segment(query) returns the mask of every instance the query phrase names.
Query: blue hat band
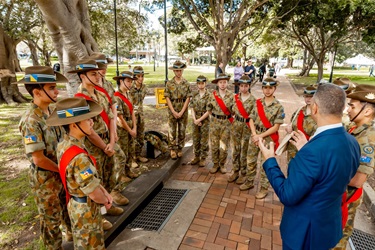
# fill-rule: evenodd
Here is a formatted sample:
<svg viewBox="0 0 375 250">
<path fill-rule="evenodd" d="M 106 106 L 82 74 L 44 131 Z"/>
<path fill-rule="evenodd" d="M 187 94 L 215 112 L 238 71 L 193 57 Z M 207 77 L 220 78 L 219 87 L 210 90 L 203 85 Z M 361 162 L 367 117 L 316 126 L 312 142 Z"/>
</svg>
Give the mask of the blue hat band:
<svg viewBox="0 0 375 250">
<path fill-rule="evenodd" d="M 142 70 L 133 70 L 133 72 L 135 75 L 140 74 L 144 74 L 144 71 Z"/>
<path fill-rule="evenodd" d="M 343 89 L 343 90 L 347 90 L 349 88 L 349 84 L 345 84 L 347 85 L 340 85 L 339 87 Z"/>
<path fill-rule="evenodd" d="M 128 74 L 121 74 L 122 77 L 133 78 L 133 76 Z"/>
<path fill-rule="evenodd" d="M 75 117 L 81 115 L 86 114 L 90 112 L 90 107 L 88 106 L 82 106 L 84 107 L 79 107 L 63 110 L 56 111 L 59 118 L 66 118 Z"/>
<path fill-rule="evenodd" d="M 98 69 L 98 68 L 96 64 L 78 64 L 80 65 L 76 65 L 76 70 L 80 70 L 91 69 Z"/>
<path fill-rule="evenodd" d="M 314 95 L 316 91 L 317 90 L 306 90 L 305 88 L 304 93 L 306 95 Z"/>
<path fill-rule="evenodd" d="M 94 61 L 101 63 L 107 64 L 108 63 L 107 59 L 97 59 Z"/>
<path fill-rule="evenodd" d="M 239 83 L 251 83 L 251 80 L 247 80 L 239 79 Z"/>
<path fill-rule="evenodd" d="M 181 65 L 173 65 L 173 68 L 179 69 L 184 67 L 186 65 L 183 64 Z"/>
<path fill-rule="evenodd" d="M 271 82 L 263 81 L 262 84 L 262 86 L 274 86 L 278 83 L 274 81 Z"/>
<path fill-rule="evenodd" d="M 208 80 L 205 78 L 197 78 L 197 80 L 195 81 L 200 82 L 205 82 Z"/>
<path fill-rule="evenodd" d="M 41 83 L 45 82 L 46 83 L 51 82 L 55 82 L 56 80 L 56 79 L 55 75 L 43 74 L 26 74 L 25 77 L 25 82 L 30 82 Z"/>
</svg>

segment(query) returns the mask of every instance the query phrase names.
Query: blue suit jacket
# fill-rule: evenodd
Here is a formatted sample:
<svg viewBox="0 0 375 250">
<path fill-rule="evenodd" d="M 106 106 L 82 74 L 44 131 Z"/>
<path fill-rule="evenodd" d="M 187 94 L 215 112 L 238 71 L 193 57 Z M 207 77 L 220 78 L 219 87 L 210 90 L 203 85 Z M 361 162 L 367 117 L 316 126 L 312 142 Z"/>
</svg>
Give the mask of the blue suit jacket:
<svg viewBox="0 0 375 250">
<path fill-rule="evenodd" d="M 359 165 L 360 153 L 360 149 L 358 144 L 354 137 L 348 134 L 343 127 L 326 130 L 313 137 L 297 154 L 295 158 L 291 160 L 288 166 L 288 178 L 285 178 L 278 165 L 275 158 L 268 159 L 263 165 L 268 178 L 280 200 L 284 205 L 284 210 L 280 228 L 283 244 L 283 249 L 300 249 L 323 250 L 331 248 L 335 246 L 342 236 L 341 215 L 341 199 L 347 185 L 356 172 Z"/>
</svg>

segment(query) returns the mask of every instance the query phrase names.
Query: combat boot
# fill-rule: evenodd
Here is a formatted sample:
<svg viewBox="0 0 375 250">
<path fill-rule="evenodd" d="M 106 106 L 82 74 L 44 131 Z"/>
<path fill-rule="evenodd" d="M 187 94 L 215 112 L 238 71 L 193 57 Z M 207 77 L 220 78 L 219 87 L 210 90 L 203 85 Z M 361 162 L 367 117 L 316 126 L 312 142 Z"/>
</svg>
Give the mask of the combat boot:
<svg viewBox="0 0 375 250">
<path fill-rule="evenodd" d="M 196 156 L 187 164 L 190 165 L 196 165 L 200 160 L 198 159 L 200 158 Z"/>
<path fill-rule="evenodd" d="M 205 159 L 206 158 L 201 158 L 199 162 L 199 167 L 205 167 L 206 164 Z"/>
<path fill-rule="evenodd" d="M 127 177 L 132 178 L 130 179 L 134 179 L 140 176 L 138 175 L 140 174 L 135 173 L 129 169 L 126 169 L 126 173 Z"/>
<path fill-rule="evenodd" d="M 219 166 L 216 162 L 216 164 L 214 164 L 214 166 L 208 171 L 213 174 L 217 172 L 219 170 Z"/>
<path fill-rule="evenodd" d="M 178 150 L 177 153 L 177 157 L 180 158 L 183 156 L 182 150 Z"/>
<path fill-rule="evenodd" d="M 107 210 L 107 214 L 110 215 L 117 216 L 121 215 L 124 211 L 122 208 L 118 207 L 116 207 L 112 205 L 110 209 Z"/>
<path fill-rule="evenodd" d="M 225 166 L 226 165 L 220 165 L 220 171 L 222 174 L 226 174 L 227 170 Z"/>
<path fill-rule="evenodd" d="M 123 175 L 121 175 L 120 179 L 120 183 L 128 183 L 132 181 L 132 179 L 127 176 Z"/>
<path fill-rule="evenodd" d="M 113 199 L 113 202 L 117 205 L 119 205 L 123 206 L 128 204 L 129 202 L 129 200 L 118 191 L 113 191 L 112 190 L 111 195 Z"/>
<path fill-rule="evenodd" d="M 102 219 L 103 229 L 105 231 L 106 231 L 110 230 L 113 226 L 111 222 L 110 222 L 104 218 Z"/>
<path fill-rule="evenodd" d="M 175 150 L 171 150 L 170 153 L 171 158 L 173 159 L 177 159 L 177 155 Z"/>
<path fill-rule="evenodd" d="M 246 180 L 245 183 L 244 183 L 238 188 L 242 191 L 248 190 L 254 188 L 254 186 L 253 181 Z"/>
<path fill-rule="evenodd" d="M 149 160 L 147 158 L 140 156 L 138 156 L 137 159 L 139 162 L 144 163 L 148 162 Z"/>
<path fill-rule="evenodd" d="M 229 177 L 227 181 L 230 183 L 234 182 L 239 176 L 239 172 L 238 171 L 234 171 L 236 172 L 232 172 L 234 173 Z"/>
<path fill-rule="evenodd" d="M 258 193 L 257 193 L 255 197 L 257 198 L 255 199 L 261 199 L 265 198 L 268 194 L 268 189 L 262 188 L 261 188 Z"/>
<path fill-rule="evenodd" d="M 236 184 L 240 185 L 241 184 L 245 183 L 246 181 L 246 175 L 241 173 L 238 179 L 236 180 Z"/>
</svg>

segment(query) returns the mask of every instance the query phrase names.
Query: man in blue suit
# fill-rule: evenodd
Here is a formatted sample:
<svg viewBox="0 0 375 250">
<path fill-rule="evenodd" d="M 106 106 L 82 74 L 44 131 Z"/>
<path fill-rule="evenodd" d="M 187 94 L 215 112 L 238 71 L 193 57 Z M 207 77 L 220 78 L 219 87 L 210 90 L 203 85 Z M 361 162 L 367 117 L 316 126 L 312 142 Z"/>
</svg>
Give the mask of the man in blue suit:
<svg viewBox="0 0 375 250">
<path fill-rule="evenodd" d="M 283 242 L 283 249 L 298 249 L 324 250 L 332 248 L 342 238 L 341 207 L 342 196 L 348 184 L 359 166 L 360 154 L 360 148 L 354 137 L 346 132 L 341 123 L 342 112 L 345 106 L 345 93 L 341 88 L 332 84 L 325 84 L 319 86 L 312 100 L 311 111 L 313 119 L 317 122 L 318 129 L 308 143 L 302 132 L 295 132 L 291 141 L 299 150 L 295 158 L 291 160 L 288 166 L 288 179 L 282 173 L 274 156 L 274 146 L 272 142 L 267 149 L 262 140 L 259 146 L 266 160 L 263 165 L 268 178 L 280 200 L 284 205 L 284 211 L 280 228 L 281 235 Z"/>
</svg>

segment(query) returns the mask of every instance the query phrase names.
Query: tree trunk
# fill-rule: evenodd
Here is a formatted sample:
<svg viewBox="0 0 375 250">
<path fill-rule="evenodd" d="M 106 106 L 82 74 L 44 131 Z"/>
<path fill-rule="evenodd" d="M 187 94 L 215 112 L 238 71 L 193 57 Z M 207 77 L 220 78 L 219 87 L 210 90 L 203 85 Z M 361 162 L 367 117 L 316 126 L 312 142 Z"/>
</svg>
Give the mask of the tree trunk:
<svg viewBox="0 0 375 250">
<path fill-rule="evenodd" d="M 287 57 L 287 63 L 286 67 L 289 68 L 293 68 L 293 63 L 294 59 L 291 57 Z"/>
<path fill-rule="evenodd" d="M 324 58 L 321 58 L 321 56 L 317 62 L 316 62 L 318 67 L 318 71 L 317 82 L 321 82 L 320 81 L 323 77 L 323 70 L 324 70 L 323 66 L 324 62 Z"/>
<path fill-rule="evenodd" d="M 76 74 L 66 74 L 67 71 L 74 69 L 76 61 L 85 57 L 100 49 L 91 34 L 91 28 L 89 15 L 86 0 L 35 0 L 43 15 L 43 17 L 50 32 L 55 49 L 58 55 L 61 66 L 62 72 L 68 77 L 69 81 L 67 85 L 68 93 L 70 96 L 74 95 L 79 85 L 79 80 Z"/>
<path fill-rule="evenodd" d="M 4 31 L 2 26 L 0 24 L 0 103 L 6 103 L 9 105 L 14 105 L 18 102 L 26 102 L 27 100 L 22 95 L 19 91 L 18 86 L 10 83 L 17 81 L 16 80 L 15 74 L 16 70 L 16 66 L 19 65 L 18 61 L 15 47 L 14 42 Z"/>
<path fill-rule="evenodd" d="M 38 58 L 37 47 L 37 46 L 34 41 L 33 41 L 29 39 L 27 40 L 27 44 L 30 50 L 31 56 L 32 61 L 34 66 L 40 65 Z"/>
</svg>

